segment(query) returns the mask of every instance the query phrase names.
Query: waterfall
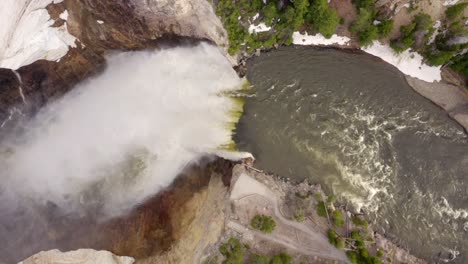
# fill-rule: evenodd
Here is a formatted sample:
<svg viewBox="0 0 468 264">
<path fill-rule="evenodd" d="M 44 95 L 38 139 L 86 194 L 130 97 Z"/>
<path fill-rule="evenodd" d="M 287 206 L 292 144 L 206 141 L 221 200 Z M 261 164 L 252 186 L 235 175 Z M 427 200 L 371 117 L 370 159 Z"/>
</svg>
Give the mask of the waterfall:
<svg viewBox="0 0 468 264">
<path fill-rule="evenodd" d="M 77 210 L 86 206 L 98 206 L 111 215 L 119 214 L 168 186 L 184 167 L 205 155 L 230 152 L 220 150 L 221 146 L 230 146 L 233 127 L 243 106 L 238 101 L 226 95 L 242 86 L 242 81 L 217 48 L 205 43 L 192 47 L 182 47 L 149 51 L 116 54 L 109 57 L 107 67 L 103 73 L 82 83 L 66 96 L 47 106 L 29 123 L 25 132 L 11 137 L 1 150 L 2 184 L 0 194 L 21 197 L 43 203 L 50 201 L 66 210 Z"/>
</svg>

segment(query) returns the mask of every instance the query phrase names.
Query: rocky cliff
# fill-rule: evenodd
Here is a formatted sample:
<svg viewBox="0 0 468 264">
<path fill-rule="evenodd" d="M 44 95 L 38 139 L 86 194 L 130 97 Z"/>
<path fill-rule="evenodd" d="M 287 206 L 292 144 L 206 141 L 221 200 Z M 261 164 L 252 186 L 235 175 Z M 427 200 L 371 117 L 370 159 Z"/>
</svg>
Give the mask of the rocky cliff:
<svg viewBox="0 0 468 264">
<path fill-rule="evenodd" d="M 110 219 L 100 217 L 97 211 L 81 215 L 71 214 L 65 214 L 58 208 L 51 204 L 43 206 L 29 206 L 17 214 L 16 220 L 6 221 L 12 225 L 0 226 L 0 233 L 3 239 L 0 243 L 0 264 L 16 263 L 43 250 L 58 249 L 62 251 L 69 251 L 84 248 L 90 248 L 98 250 L 107 250 L 117 255 L 134 257 L 139 263 L 195 263 L 192 259 L 200 259 L 202 253 L 207 246 L 216 243 L 220 236 L 223 229 L 230 179 L 234 163 L 221 159 L 214 160 L 207 159 L 188 168 L 167 188 L 138 206 L 128 214 Z M 42 253 L 46 257 L 50 255 L 58 258 L 62 255 L 57 251 L 50 253 Z M 28 263 L 45 263 L 35 262 L 33 257 Z M 6 218 L 15 216 L 10 214 L 1 217 Z M 93 252 L 88 252 L 90 256 L 95 256 Z"/>
</svg>

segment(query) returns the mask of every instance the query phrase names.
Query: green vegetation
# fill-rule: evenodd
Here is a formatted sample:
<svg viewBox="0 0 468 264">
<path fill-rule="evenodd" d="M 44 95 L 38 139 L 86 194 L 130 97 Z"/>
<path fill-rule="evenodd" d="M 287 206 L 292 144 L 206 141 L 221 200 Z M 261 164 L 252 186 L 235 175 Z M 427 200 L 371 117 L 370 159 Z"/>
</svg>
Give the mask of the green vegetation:
<svg viewBox="0 0 468 264">
<path fill-rule="evenodd" d="M 376 0 L 354 0 L 358 13 L 357 17 L 350 26 L 350 31 L 358 35 L 359 41 L 362 46 L 367 46 L 372 44 L 374 40 L 381 38 L 386 37 L 390 34 L 393 28 L 393 20 L 389 20 L 391 19 L 375 22 L 378 15 L 378 13 L 373 6 Z"/>
<path fill-rule="evenodd" d="M 284 252 L 281 253 L 272 257 L 261 255 L 256 255 L 258 254 L 253 255 L 251 264 L 290 264 L 291 262 L 291 256 L 288 254 Z"/>
<path fill-rule="evenodd" d="M 355 7 L 359 8 L 369 9 L 375 4 L 376 0 L 353 0 L 353 3 L 357 6 Z"/>
<path fill-rule="evenodd" d="M 449 7 L 449 8 L 446 9 L 445 13 L 448 20 L 453 20 L 459 17 L 464 11 L 467 6 L 468 8 L 468 3 L 460 3 Z"/>
<path fill-rule="evenodd" d="M 400 27 L 400 31 L 401 35 L 400 38 L 391 41 L 390 45 L 395 51 L 399 53 L 404 51 L 408 49 L 414 45 L 416 33 L 420 32 L 425 33 L 425 37 L 429 36 L 432 28 L 432 21 L 429 15 L 422 13 L 415 16 L 413 20 L 410 24 Z"/>
<path fill-rule="evenodd" d="M 454 41 L 455 40 L 466 37 L 468 34 L 468 29 L 462 21 L 454 21 L 445 26 L 445 30 L 441 30 L 441 33 L 437 35 L 434 42 L 423 50 L 422 49 L 422 53 L 426 59 L 427 63 L 431 65 L 441 65 L 448 64 L 455 70 L 462 74 L 466 77 L 466 71 L 466 64 L 465 62 L 458 60 L 464 56 L 458 55 L 464 49 L 468 48 L 468 44 L 466 43 Z"/>
<path fill-rule="evenodd" d="M 458 72 L 466 77 L 468 77 L 468 53 L 465 53 L 465 54 L 454 57 L 450 66 L 452 69 Z"/>
<path fill-rule="evenodd" d="M 221 19 L 228 34 L 229 43 L 230 45 L 228 51 L 231 55 L 232 54 L 236 53 L 239 49 L 247 33 L 244 27 L 240 23 L 238 19 L 241 15 L 240 11 L 234 3 L 233 1 L 219 1 L 217 9 L 217 14 Z"/>
<path fill-rule="evenodd" d="M 336 201 L 336 197 L 332 195 L 330 195 L 329 197 L 328 195 L 327 202 L 329 204 L 334 204 Z"/>
<path fill-rule="evenodd" d="M 262 255 L 254 254 L 252 257 L 252 264 L 270 264 L 271 260 L 271 257 Z"/>
<path fill-rule="evenodd" d="M 340 210 L 336 210 L 333 212 L 332 219 L 333 217 L 333 222 L 336 227 L 340 227 L 344 226 L 346 222 L 343 219 L 343 214 Z"/>
<path fill-rule="evenodd" d="M 356 250 L 351 250 L 346 252 L 347 255 L 351 263 L 358 264 L 380 264 L 381 260 L 377 257 L 375 256 L 371 256 L 365 246 L 365 242 L 363 241 L 362 237 L 358 231 L 353 231 L 351 232 L 351 236 L 352 242 L 351 240 L 352 247 L 350 247 L 355 249 Z M 378 250 L 377 255 L 379 255 L 379 251 Z M 383 250 L 381 253 L 382 253 L 383 256 Z"/>
<path fill-rule="evenodd" d="M 317 208 L 316 210 L 318 215 L 322 217 L 327 217 L 326 206 L 324 202 L 322 201 L 317 204 Z"/>
<path fill-rule="evenodd" d="M 291 262 L 291 256 L 288 254 L 283 252 L 279 254 L 275 256 L 274 256 L 271 262 L 271 264 L 290 264 Z"/>
<path fill-rule="evenodd" d="M 333 229 L 329 229 L 328 232 L 328 237 L 329 243 L 339 249 L 344 249 L 346 240 L 344 237 L 340 237 Z"/>
<path fill-rule="evenodd" d="M 276 1 L 267 1 L 265 5 L 263 0 L 219 0 L 216 11 L 228 33 L 229 45 L 229 53 L 234 54 L 242 49 L 250 53 L 261 47 L 270 48 L 276 44 L 281 45 L 290 45 L 292 42 L 292 33 L 304 25 L 311 25 L 313 29 L 321 33 L 328 38 L 334 33 L 340 20 L 335 10 L 329 8 L 327 0 L 305 0 L 283 1 L 283 5 L 278 5 Z M 247 29 L 250 25 L 256 13 L 259 13 L 259 20 L 263 21 L 266 25 L 273 28 L 269 32 L 249 33 Z"/>
<path fill-rule="evenodd" d="M 335 245 L 337 244 L 337 240 L 338 236 L 336 232 L 332 229 L 329 229 L 327 233 L 328 235 L 328 239 L 330 244 Z"/>
<path fill-rule="evenodd" d="M 353 216 L 352 219 L 352 221 L 355 226 L 366 227 L 368 226 L 368 222 L 362 218 L 358 216 Z"/>
<path fill-rule="evenodd" d="M 251 226 L 255 229 L 259 230 L 266 233 L 272 233 L 276 226 L 276 224 L 272 217 L 271 216 L 261 215 L 256 215 L 251 221 Z"/>
<path fill-rule="evenodd" d="M 298 208 L 294 213 L 294 219 L 298 222 L 303 222 L 305 219 L 305 213 L 303 209 L 302 208 Z"/>
<path fill-rule="evenodd" d="M 225 257 L 224 264 L 242 264 L 245 253 L 245 249 L 241 244 L 238 239 L 231 237 L 228 241 L 222 244 L 219 249 L 220 253 Z"/>
<path fill-rule="evenodd" d="M 330 38 L 335 32 L 338 25 L 340 19 L 336 11 L 330 8 L 328 4 L 327 0 L 310 0 L 310 6 L 309 11 L 306 17 L 307 21 L 309 21 L 317 31 L 327 38 Z"/>
<path fill-rule="evenodd" d="M 381 23 L 377 25 L 378 31 L 380 37 L 388 37 L 392 31 L 393 30 L 394 22 L 393 20 L 389 19 L 390 20 L 385 20 L 381 21 Z"/>
<path fill-rule="evenodd" d="M 382 257 L 384 256 L 384 252 L 382 248 L 379 248 L 377 251 L 377 257 L 381 258 Z"/>
</svg>

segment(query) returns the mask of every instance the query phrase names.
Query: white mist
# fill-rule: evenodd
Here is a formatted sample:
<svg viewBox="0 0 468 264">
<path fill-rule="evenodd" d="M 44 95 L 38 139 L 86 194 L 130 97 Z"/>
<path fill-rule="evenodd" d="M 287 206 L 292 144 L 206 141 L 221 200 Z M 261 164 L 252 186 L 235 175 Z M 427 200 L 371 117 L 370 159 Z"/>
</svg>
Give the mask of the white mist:
<svg viewBox="0 0 468 264">
<path fill-rule="evenodd" d="M 217 152 L 218 146 L 230 143 L 231 135 L 227 124 L 233 121 L 228 114 L 234 107 L 234 102 L 220 93 L 240 87 L 241 81 L 217 48 L 206 44 L 202 44 L 195 47 L 182 47 L 150 52 L 137 52 L 114 55 L 108 59 L 108 66 L 104 73 L 81 84 L 63 98 L 43 109 L 29 125 L 27 132 L 14 140 L 14 144 L 9 146 L 8 157 L 2 159 L 3 187 L 16 194 L 40 202 L 51 201 L 65 209 L 77 210 L 84 205 L 96 203 L 108 214 L 118 214 L 156 193 L 162 188 L 170 184 L 177 174 L 187 165 L 203 155 Z"/>
</svg>

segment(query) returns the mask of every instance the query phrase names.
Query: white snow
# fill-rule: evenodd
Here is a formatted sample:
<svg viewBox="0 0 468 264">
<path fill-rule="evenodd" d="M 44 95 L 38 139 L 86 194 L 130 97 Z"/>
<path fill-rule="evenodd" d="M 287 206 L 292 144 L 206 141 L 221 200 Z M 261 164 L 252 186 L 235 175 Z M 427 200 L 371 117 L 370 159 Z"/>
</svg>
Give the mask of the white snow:
<svg viewBox="0 0 468 264">
<path fill-rule="evenodd" d="M 399 54 L 395 53 L 388 45 L 382 45 L 379 41 L 375 41 L 370 47 L 360 48 L 365 52 L 378 57 L 390 64 L 391 64 L 398 68 L 404 74 L 429 82 L 440 81 L 441 77 L 440 67 L 430 66 L 423 63 L 423 58 L 418 52 L 412 52 L 408 50 Z M 339 36 L 335 34 L 330 39 L 326 39 L 323 35 L 319 34 L 315 35 L 302 34 L 298 32 L 293 32 L 293 44 L 300 45 L 331 45 L 335 44 L 342 45 L 348 45 L 350 39 L 347 37 Z M 436 22 L 435 28 L 438 23 Z"/>
<path fill-rule="evenodd" d="M 97 20 L 97 23 L 100 24 L 104 24 L 104 21 L 100 20 Z"/>
<path fill-rule="evenodd" d="M 59 15 L 60 18 L 66 21 L 68 18 L 68 12 L 66 9 L 64 12 Z"/>
<path fill-rule="evenodd" d="M 252 21 L 254 21 L 259 17 L 259 13 L 257 13 L 252 17 Z"/>
<path fill-rule="evenodd" d="M 75 47 L 75 38 L 68 33 L 66 23 L 60 27 L 49 27 L 55 23 L 50 17 L 45 7 L 52 2 L 58 3 L 62 0 L 0 0 L 0 67 L 3 68 L 17 69 L 22 66 L 30 64 L 41 59 L 54 61 L 62 57 L 68 52 L 69 46 Z"/>
<path fill-rule="evenodd" d="M 436 37 L 438 33 L 438 29 L 439 29 L 441 25 L 441 21 L 439 20 L 437 20 L 433 26 L 434 30 L 435 29 L 433 33 L 429 39 L 428 42 L 428 44 L 432 44 L 435 40 Z"/>
<path fill-rule="evenodd" d="M 361 49 L 364 51 L 380 58 L 388 63 L 393 65 L 399 69 L 402 73 L 428 82 L 441 81 L 441 75 L 440 66 L 429 66 L 423 63 L 423 58 L 420 54 L 416 52 L 412 52 L 408 50 L 401 53 L 397 54 L 387 45 L 382 44 L 378 41 L 374 41 L 373 45 Z"/>
<path fill-rule="evenodd" d="M 442 4 L 445 6 L 449 6 L 454 5 L 460 1 L 458 0 L 447 0 Z"/>
<path fill-rule="evenodd" d="M 348 44 L 350 40 L 348 37 L 343 36 L 339 36 L 335 34 L 330 38 L 328 39 L 323 36 L 324 35 L 318 34 L 314 35 L 302 34 L 299 32 L 294 32 L 292 38 L 293 36 L 293 44 L 300 45 L 331 45 L 335 44 L 342 45 L 348 45 Z"/>
<path fill-rule="evenodd" d="M 267 26 L 266 27 L 265 23 L 261 22 L 263 23 L 259 23 L 257 26 L 252 24 L 252 25 L 249 26 L 248 30 L 250 34 L 256 32 L 256 33 L 269 31 L 272 28 Z"/>
</svg>

